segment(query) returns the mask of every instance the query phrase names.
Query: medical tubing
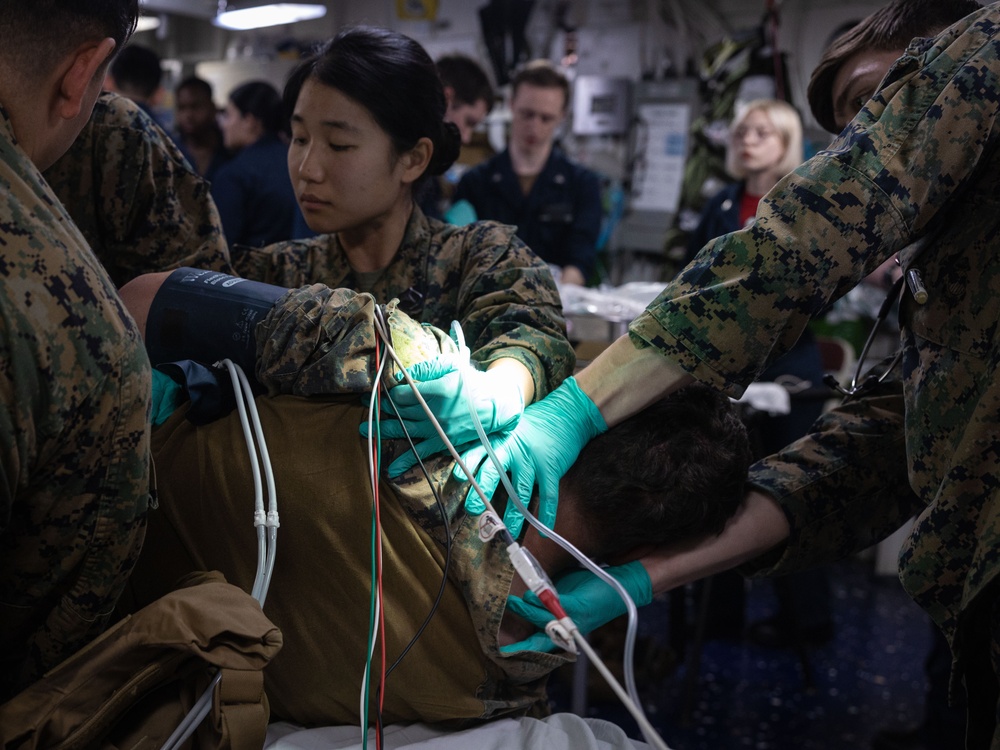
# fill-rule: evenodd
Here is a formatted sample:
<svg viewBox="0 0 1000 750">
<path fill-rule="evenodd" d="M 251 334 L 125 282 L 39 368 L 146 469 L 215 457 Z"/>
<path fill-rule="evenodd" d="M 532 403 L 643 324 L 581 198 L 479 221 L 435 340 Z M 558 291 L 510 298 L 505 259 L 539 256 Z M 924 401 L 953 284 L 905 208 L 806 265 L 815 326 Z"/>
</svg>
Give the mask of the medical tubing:
<svg viewBox="0 0 1000 750">
<path fill-rule="evenodd" d="M 252 596 L 259 601 L 259 590 L 263 583 L 267 546 L 265 530 L 266 518 L 263 499 L 263 489 L 259 464 L 256 451 L 253 444 L 250 425 L 241 391 L 235 363 L 227 358 L 220 361 L 226 368 L 232 381 L 237 408 L 246 443 L 254 486 L 255 509 L 254 518 L 258 541 L 258 559 L 256 575 L 251 591 Z"/>
<path fill-rule="evenodd" d="M 243 370 L 231 362 L 235 368 L 253 426 L 257 447 L 260 453 L 260 460 L 263 466 L 268 496 L 268 510 L 266 515 L 267 539 L 267 550 L 258 601 L 263 608 L 273 572 L 276 553 L 276 532 L 279 525 L 275 482 L 266 442 L 251 386 Z M 263 510 L 263 504 L 261 500 L 259 509 Z"/>
<path fill-rule="evenodd" d="M 576 560 L 615 590 L 625 603 L 628 617 L 623 663 L 627 687 L 634 701 L 638 702 L 638 692 L 635 681 L 634 668 L 634 652 L 637 633 L 637 609 L 629 594 L 621 584 L 580 551 L 570 542 L 540 522 L 524 505 L 511 484 L 476 415 L 472 418 L 482 443 L 489 457 L 497 467 L 500 480 L 507 490 L 510 500 L 515 504 L 526 520 L 544 535 L 550 538 L 569 552 Z"/>
<path fill-rule="evenodd" d="M 258 540 L 258 562 L 256 576 L 251 594 L 263 607 L 273 570 L 276 551 L 276 536 L 278 523 L 277 501 L 272 467 L 250 384 L 240 366 L 226 358 L 219 363 L 225 366 L 232 380 L 241 424 L 248 450 L 255 491 L 255 508 L 254 517 Z M 175 750 L 189 738 L 211 710 L 213 691 L 221 680 L 221 671 L 216 671 L 213 679 L 191 709 L 163 745 L 163 750 Z M 254 445 L 254 437 L 263 461 L 269 496 L 269 510 L 265 515 L 262 491 L 262 485 L 257 454 Z M 247 407 L 244 402 L 248 402 L 251 418 L 247 419 Z M 252 420 L 253 431 L 249 428 Z"/>
<path fill-rule="evenodd" d="M 594 650 L 584 635 L 575 629 L 572 634 L 578 645 L 595 665 L 606 681 L 625 706 L 636 721 L 645 740 L 657 750 L 670 750 L 651 724 L 637 703 L 632 700 Z"/>
<path fill-rule="evenodd" d="M 584 649 L 605 677 L 611 679 L 611 683 L 628 710 L 635 715 L 641 716 L 640 726 L 647 741 L 658 748 L 669 749 L 651 726 L 642 711 L 634 676 L 634 653 L 637 628 L 637 610 L 633 601 L 623 586 L 588 558 L 567 540 L 546 527 L 526 509 L 511 485 L 484 431 L 469 390 L 464 387 L 465 381 L 461 378 L 461 389 L 465 396 L 478 435 L 488 455 L 494 463 L 511 499 L 529 522 L 541 532 L 554 540 L 573 555 L 578 561 L 611 586 L 625 602 L 628 616 L 628 625 L 625 648 L 624 663 L 626 682 L 629 687 L 629 693 L 623 692 L 597 654 L 587 644 Z M 495 513 L 491 503 L 438 422 L 392 347 L 387 332 L 380 326 L 376 326 L 385 343 L 386 350 L 399 367 L 405 380 L 410 387 L 448 451 L 458 464 L 488 510 Z M 469 352 L 464 342 L 464 334 L 458 322 L 454 321 L 451 327 L 460 351 Z M 585 642 L 585 638 L 574 624 L 570 631 L 576 640 Z M 546 599 L 558 599 L 554 588 L 546 592 Z M 512 540 L 511 534 L 505 528 L 508 546 Z M 570 619 L 564 614 L 559 619 Z"/>
<path fill-rule="evenodd" d="M 517 494 L 493 449 L 478 417 L 470 390 L 465 388 L 465 383 L 461 368 L 459 368 L 460 386 L 465 396 L 472 420 L 484 449 L 496 468 L 501 482 L 507 490 L 510 500 L 514 503 L 525 519 L 544 535 L 552 539 L 570 553 L 585 567 L 611 586 L 625 602 L 628 618 L 623 663 L 627 689 L 637 707 L 640 703 L 634 672 L 634 653 L 637 634 L 637 609 L 626 589 L 567 540 L 540 522 L 526 507 Z M 454 321 L 452 325 L 452 333 L 460 343 L 460 349 L 468 350 L 464 346 L 464 335 L 458 322 Z M 467 471 L 465 476 L 471 476 Z"/>
<path fill-rule="evenodd" d="M 162 746 L 162 750 L 175 750 L 184 743 L 208 714 L 211 709 L 213 689 L 221 681 L 222 675 L 221 671 L 217 671 L 211 682 L 184 718 Z"/>
<path fill-rule="evenodd" d="M 380 334 L 383 338 L 387 352 L 400 369 L 406 383 L 410 386 L 418 402 L 424 410 L 429 420 L 451 456 L 470 480 L 473 488 L 477 493 L 488 510 L 493 510 L 492 504 L 474 478 L 474 474 L 470 470 L 451 442 L 430 408 L 419 392 L 417 385 L 410 376 L 402 362 L 389 342 L 387 333 L 380 330 Z"/>
<path fill-rule="evenodd" d="M 369 642 L 359 697 L 359 713 L 361 728 L 364 733 L 363 748 L 367 748 L 368 698 L 371 670 L 371 663 L 374 652 L 376 639 L 374 632 L 381 615 L 381 603 L 377 594 L 377 587 L 373 578 L 372 593 L 374 604 L 371 610 L 368 631 Z M 368 418 L 369 426 L 367 442 L 368 446 L 367 456 L 369 467 L 369 476 L 372 490 L 373 504 L 377 494 L 377 467 L 373 458 L 375 451 L 374 437 L 376 432 L 375 427 L 375 407 L 378 396 L 378 385 L 381 380 L 387 360 L 382 359 L 375 374 L 375 379 L 368 406 Z M 373 540 L 372 558 L 373 576 L 377 564 L 375 559 L 376 547 Z M 376 512 L 374 505 L 372 511 L 373 525 L 375 525 Z M 373 533 L 378 534 L 379 530 L 375 528 Z M 388 349 L 389 345 L 386 340 L 385 345 Z"/>
<path fill-rule="evenodd" d="M 439 494 L 432 481 L 422 459 L 417 455 L 417 462 L 422 471 L 435 500 L 435 503 L 441 517 L 445 539 L 445 556 L 442 579 L 435 599 L 427 615 L 407 645 L 400 653 L 386 671 L 386 679 L 399 664 L 417 640 L 423 633 L 431 619 L 438 609 L 443 598 L 448 579 L 448 574 L 450 570 L 453 544 L 453 536 L 447 513 Z M 416 453 L 416 447 L 404 424 L 401 429 L 411 449 Z M 386 397 L 395 410 L 390 391 L 386 391 Z"/>
</svg>

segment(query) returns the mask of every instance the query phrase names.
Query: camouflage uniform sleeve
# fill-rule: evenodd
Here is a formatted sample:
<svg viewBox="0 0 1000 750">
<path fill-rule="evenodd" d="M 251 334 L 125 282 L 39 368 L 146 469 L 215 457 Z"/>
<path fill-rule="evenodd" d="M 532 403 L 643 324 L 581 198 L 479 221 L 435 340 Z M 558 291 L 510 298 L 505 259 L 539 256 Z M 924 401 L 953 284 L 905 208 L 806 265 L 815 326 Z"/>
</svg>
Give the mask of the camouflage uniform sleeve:
<svg viewBox="0 0 1000 750">
<path fill-rule="evenodd" d="M 206 181 L 194 172 L 172 140 L 145 112 L 125 98 L 105 93 L 98 102 L 90 122 L 67 153 L 46 172 L 46 177 L 118 287 L 142 273 L 163 271 L 185 266 L 231 272 L 230 258 L 218 212 Z"/>
<path fill-rule="evenodd" d="M 299 288 L 321 278 L 314 269 L 322 264 L 322 258 L 326 257 L 326 247 L 333 241 L 328 234 L 306 240 L 295 240 L 279 242 L 260 248 L 256 248 L 237 244 L 232 247 L 232 259 L 236 274 L 243 278 L 290 288 Z"/>
<path fill-rule="evenodd" d="M 983 83 L 984 71 L 995 66 L 992 20 L 982 17 L 983 27 L 961 39 L 946 34 L 921 54 L 904 55 L 888 73 L 879 92 L 835 142 L 778 183 L 761 202 L 754 227 L 723 236 L 706 247 L 629 328 L 638 345 L 653 345 L 695 377 L 737 397 L 769 361 L 791 348 L 810 318 L 847 292 L 876 267 L 932 228 L 936 218 L 960 201 L 963 189 L 978 178 L 977 167 L 997 146 L 994 132 L 1000 103 L 993 86 Z"/>
<path fill-rule="evenodd" d="M 464 334 L 474 360 L 486 366 L 502 357 L 516 359 L 528 369 L 534 381 L 536 401 L 550 392 L 572 373 L 575 362 L 575 353 L 566 336 L 565 322 L 558 290 L 547 266 L 513 234 L 513 228 L 491 222 L 478 222 L 470 227 L 463 240 L 468 250 L 461 276 L 458 304 Z"/>
<path fill-rule="evenodd" d="M 0 634 L 0 700 L 34 680 L 101 633 L 137 559 L 144 534 L 149 488 L 149 429 L 150 369 L 139 334 L 113 295 L 109 281 L 93 284 L 98 268 L 54 269 L 54 253 L 48 252 L 48 275 L 0 276 L 0 305 L 4 322 L 0 329 L 0 361 L 7 363 L 0 378 Z"/>
<path fill-rule="evenodd" d="M 380 362 L 387 356 L 375 331 L 376 304 L 370 294 L 316 284 L 290 291 L 278 300 L 265 318 L 258 324 L 255 335 L 258 349 L 257 377 L 271 395 L 284 394 L 307 396 L 370 392 L 375 384 Z M 455 348 L 447 335 L 431 326 L 423 326 L 397 310 L 394 300 L 384 307 L 393 348 L 405 368 Z M 394 361 L 388 361 L 381 381 L 385 388 L 394 387 L 400 368 Z"/>
<path fill-rule="evenodd" d="M 904 424 L 902 383 L 889 380 L 868 396 L 849 400 L 823 415 L 814 426 L 812 433 L 751 467 L 748 484 L 774 497 L 785 512 L 792 531 L 785 545 L 749 563 L 742 572 L 763 575 L 788 572 L 843 558 L 880 541 L 925 507 L 925 502 L 914 493 L 908 480 Z"/>
</svg>

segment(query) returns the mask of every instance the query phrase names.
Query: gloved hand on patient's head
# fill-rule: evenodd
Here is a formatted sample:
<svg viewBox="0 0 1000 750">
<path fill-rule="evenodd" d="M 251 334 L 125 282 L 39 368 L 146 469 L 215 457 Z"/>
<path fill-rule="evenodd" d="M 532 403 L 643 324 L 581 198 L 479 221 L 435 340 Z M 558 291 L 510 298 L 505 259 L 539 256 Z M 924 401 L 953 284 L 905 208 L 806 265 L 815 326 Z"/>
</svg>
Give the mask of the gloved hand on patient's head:
<svg viewBox="0 0 1000 750">
<path fill-rule="evenodd" d="M 432 359 L 417 363 L 406 370 L 417 385 L 418 391 L 453 444 L 460 447 L 479 440 L 469 408 L 466 392 L 467 390 L 486 435 L 513 428 L 517 423 L 524 409 L 523 395 L 517 384 L 501 372 L 476 370 L 462 354 L 443 354 Z M 400 377 L 399 385 L 390 390 L 391 404 L 387 398 L 383 400 L 383 416 L 378 427 L 383 438 L 404 438 L 404 429 L 416 443 L 416 453 L 422 459 L 447 450 L 410 385 Z M 395 460 L 388 468 L 389 476 L 396 477 L 411 468 L 418 460 L 411 449 Z M 360 430 L 366 437 L 368 426 L 365 422 Z"/>
<path fill-rule="evenodd" d="M 626 613 L 626 604 L 612 587 L 589 570 L 581 569 L 564 575 L 555 582 L 561 605 L 582 633 L 586 634 Z M 556 650 L 556 646 L 544 632 L 545 626 L 554 618 L 534 593 L 528 591 L 523 598 L 514 596 L 508 599 L 508 609 L 538 627 L 540 631 L 519 642 L 500 647 L 500 651 L 506 653 L 525 650 L 552 652 Z M 621 565 L 603 569 L 623 586 L 638 608 L 652 602 L 652 584 L 644 566 L 637 560 Z"/>
<path fill-rule="evenodd" d="M 550 528 L 555 524 L 559 481 L 573 463 L 586 443 L 609 428 L 595 404 L 579 387 L 574 378 L 570 377 L 543 399 L 528 406 L 514 429 L 491 439 L 491 445 L 504 470 L 511 473 L 513 486 L 522 502 L 527 504 L 536 483 L 539 489 L 538 518 Z M 470 469 L 483 463 L 475 478 L 488 498 L 492 496 L 500 481 L 499 472 L 491 460 L 486 459 L 486 449 L 480 445 L 470 449 L 461 457 Z M 503 520 L 514 537 L 518 538 L 524 519 L 514 502 L 508 502 Z M 465 504 L 466 510 L 473 514 L 481 514 L 486 509 L 474 488 L 470 488 Z M 457 465 L 453 473 L 460 481 L 467 478 Z"/>
</svg>

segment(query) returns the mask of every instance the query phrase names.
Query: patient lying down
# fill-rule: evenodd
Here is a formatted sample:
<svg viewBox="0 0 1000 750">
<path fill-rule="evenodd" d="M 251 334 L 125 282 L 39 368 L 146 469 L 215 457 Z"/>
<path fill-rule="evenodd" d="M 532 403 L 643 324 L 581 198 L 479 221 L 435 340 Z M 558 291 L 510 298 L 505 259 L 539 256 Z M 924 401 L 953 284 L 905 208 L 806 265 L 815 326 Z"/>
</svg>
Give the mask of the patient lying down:
<svg viewBox="0 0 1000 750">
<path fill-rule="evenodd" d="M 374 384 L 374 304 L 369 296 L 315 285 L 283 294 L 256 327 L 257 377 L 271 394 L 256 399 L 274 470 L 280 520 L 275 568 L 264 612 L 281 628 L 285 644 L 264 674 L 273 716 L 305 725 L 358 724 L 371 609 L 373 500 L 366 441 L 357 431 L 368 410 L 358 393 Z M 464 723 L 507 715 L 544 713 L 546 675 L 573 657 L 532 651 L 500 652 L 500 646 L 521 640 L 536 628 L 505 609 L 508 594 L 523 592 L 499 538 L 481 542 L 476 521 L 462 506 L 468 485 L 453 478 L 451 458 L 440 456 L 426 462 L 429 479 L 416 467 L 393 481 L 382 473 L 378 485 L 386 664 L 395 662 L 434 606 L 431 621 L 385 681 L 382 715 L 384 723 L 414 721 Z M 562 481 L 556 530 L 599 561 L 621 562 L 636 556 L 646 547 L 718 533 L 739 504 L 749 456 L 745 431 L 725 397 L 696 385 L 663 400 L 590 442 Z M 199 427 L 190 422 L 184 405 L 152 433 L 159 506 L 150 512 L 146 544 L 130 585 L 135 607 L 166 593 L 179 577 L 192 570 L 221 570 L 230 582 L 251 589 L 256 569 L 252 476 L 239 418 L 234 412 Z M 391 311 L 393 341 L 414 337 L 404 349 L 426 354 L 447 345 L 447 338 Z M 522 540 L 553 576 L 568 569 L 574 561 L 531 529 Z M 142 328 L 160 277 L 122 292 Z M 383 467 L 409 447 L 395 440 L 382 443 L 379 464 Z M 453 539 L 446 571 L 446 528 Z M 373 658 L 380 665 L 381 642 Z"/>
</svg>

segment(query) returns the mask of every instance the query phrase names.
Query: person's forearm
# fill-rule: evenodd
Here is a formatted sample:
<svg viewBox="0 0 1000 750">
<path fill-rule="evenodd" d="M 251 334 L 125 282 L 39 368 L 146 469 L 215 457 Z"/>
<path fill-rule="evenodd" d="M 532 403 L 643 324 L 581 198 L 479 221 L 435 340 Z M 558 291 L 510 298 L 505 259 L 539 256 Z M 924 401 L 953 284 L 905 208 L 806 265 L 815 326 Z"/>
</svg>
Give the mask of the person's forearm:
<svg viewBox="0 0 1000 750">
<path fill-rule="evenodd" d="M 527 405 L 533 402 L 534 394 L 534 381 L 531 373 L 527 367 L 518 360 L 511 358 L 502 358 L 493 361 L 487 369 L 492 373 L 503 373 L 502 377 L 516 382 L 521 392 L 524 404 Z"/>
<path fill-rule="evenodd" d="M 664 356 L 654 347 L 637 348 L 627 334 L 614 342 L 585 368 L 575 376 L 577 383 L 586 395 L 596 404 L 609 427 L 622 421 L 665 395 L 693 382 L 694 378 Z"/>
<path fill-rule="evenodd" d="M 788 522 L 779 505 L 769 496 L 756 491 L 749 491 L 743 503 L 720 535 L 708 537 L 693 543 L 659 549 L 640 559 L 650 577 L 654 593 L 660 593 L 722 571 L 731 569 L 756 557 L 785 540 L 789 534 Z"/>
</svg>

